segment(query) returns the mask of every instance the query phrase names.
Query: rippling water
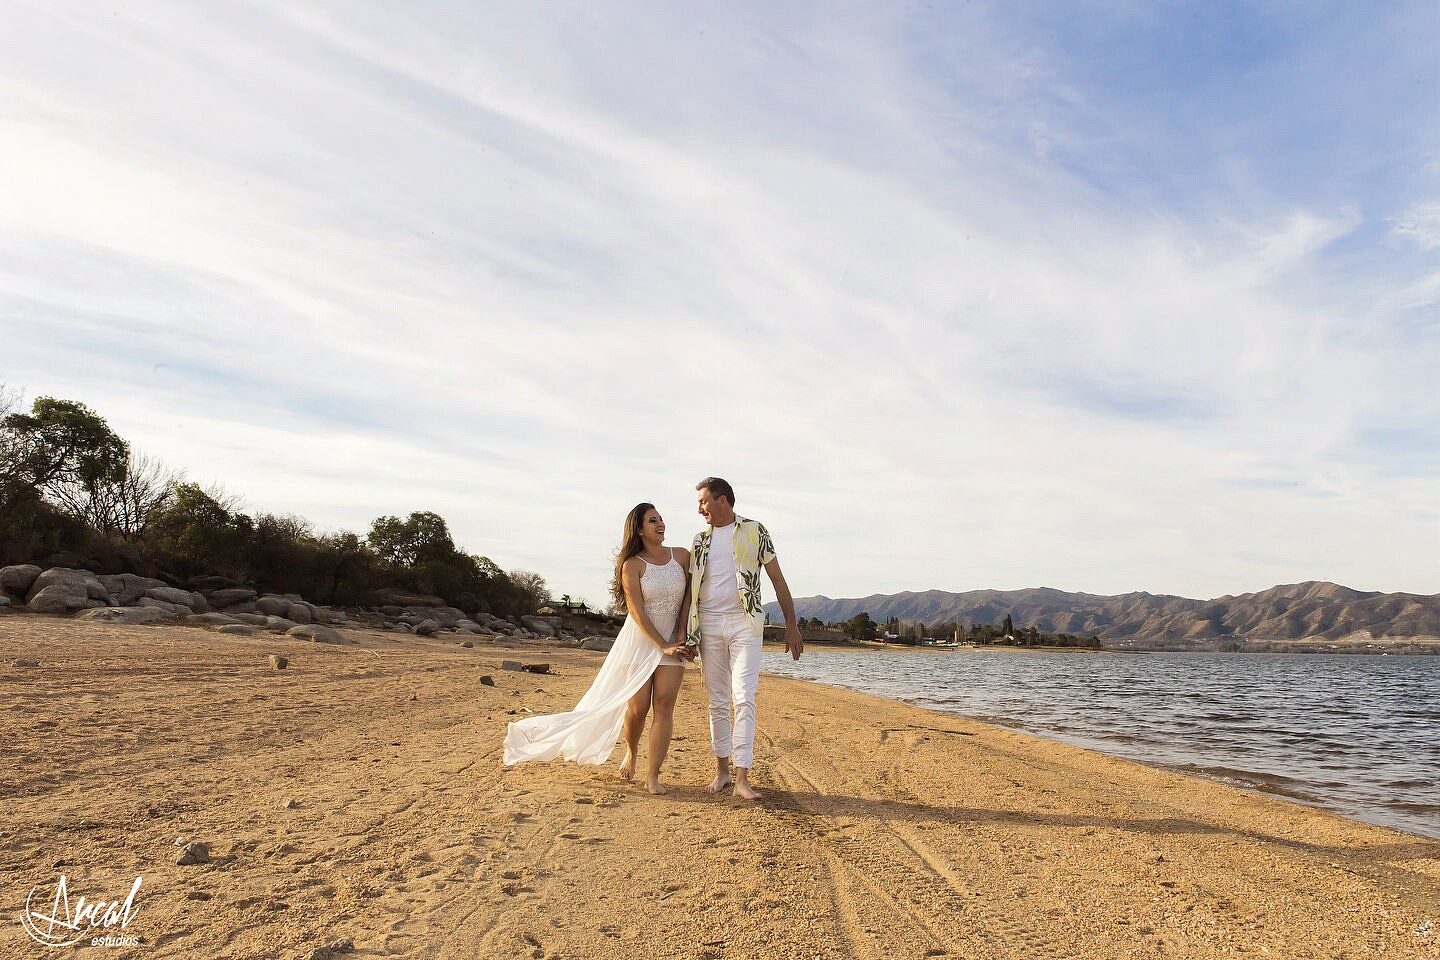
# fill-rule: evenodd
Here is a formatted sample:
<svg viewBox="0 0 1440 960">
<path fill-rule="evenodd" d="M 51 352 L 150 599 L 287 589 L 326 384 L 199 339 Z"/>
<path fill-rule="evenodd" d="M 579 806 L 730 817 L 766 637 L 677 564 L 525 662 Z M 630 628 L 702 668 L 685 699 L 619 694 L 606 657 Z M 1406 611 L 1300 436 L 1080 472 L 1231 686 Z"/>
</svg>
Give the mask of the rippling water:
<svg viewBox="0 0 1440 960">
<path fill-rule="evenodd" d="M 784 653 L 765 653 L 764 669 L 774 674 L 827 683 L 1012 728 L 1117 756 L 1217 779 L 1325 808 L 1361 820 L 1440 840 L 1440 657 L 1250 654 L 1103 654 L 977 650 L 891 652 L 811 651 L 796 664 Z"/>
</svg>

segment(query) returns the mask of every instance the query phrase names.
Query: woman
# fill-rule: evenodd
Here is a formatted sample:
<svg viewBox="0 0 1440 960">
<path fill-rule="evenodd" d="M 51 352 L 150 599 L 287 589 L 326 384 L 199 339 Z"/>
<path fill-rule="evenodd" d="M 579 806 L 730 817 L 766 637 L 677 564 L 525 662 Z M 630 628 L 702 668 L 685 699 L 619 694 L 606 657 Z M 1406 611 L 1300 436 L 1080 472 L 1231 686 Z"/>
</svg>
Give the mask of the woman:
<svg viewBox="0 0 1440 960">
<path fill-rule="evenodd" d="M 627 751 L 618 771 L 621 779 L 632 780 L 645 718 L 653 706 L 646 785 L 651 794 L 667 793 L 658 778 L 671 739 L 674 706 L 683 678 L 684 666 L 694 655 L 683 641 L 681 614 L 689 602 L 688 550 L 664 547 L 665 523 L 652 503 L 640 503 L 628 515 L 611 586 L 613 600 L 627 609 L 628 617 L 588 692 L 571 712 L 529 718 L 510 724 L 505 743 L 505 764 L 560 757 L 582 763 L 605 763 L 622 731 Z"/>
</svg>

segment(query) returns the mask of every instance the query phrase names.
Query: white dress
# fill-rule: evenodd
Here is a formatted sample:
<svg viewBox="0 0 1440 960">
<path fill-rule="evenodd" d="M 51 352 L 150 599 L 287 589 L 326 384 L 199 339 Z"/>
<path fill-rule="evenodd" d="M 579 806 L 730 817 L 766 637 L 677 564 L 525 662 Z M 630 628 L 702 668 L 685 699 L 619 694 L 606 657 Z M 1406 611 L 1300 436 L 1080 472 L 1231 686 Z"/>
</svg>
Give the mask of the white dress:
<svg viewBox="0 0 1440 960">
<path fill-rule="evenodd" d="M 662 661 L 662 652 L 645 636 L 632 618 L 627 618 L 588 692 L 571 712 L 537 716 L 509 724 L 504 746 L 505 765 L 526 761 L 547 761 L 560 757 L 580 763 L 603 764 L 608 759 L 620 735 L 628 701 L 650 679 Z M 647 563 L 641 577 L 644 610 L 661 637 L 670 637 L 678 617 L 688 578 L 686 570 L 674 559 L 673 547 L 669 562 L 659 565 Z"/>
</svg>

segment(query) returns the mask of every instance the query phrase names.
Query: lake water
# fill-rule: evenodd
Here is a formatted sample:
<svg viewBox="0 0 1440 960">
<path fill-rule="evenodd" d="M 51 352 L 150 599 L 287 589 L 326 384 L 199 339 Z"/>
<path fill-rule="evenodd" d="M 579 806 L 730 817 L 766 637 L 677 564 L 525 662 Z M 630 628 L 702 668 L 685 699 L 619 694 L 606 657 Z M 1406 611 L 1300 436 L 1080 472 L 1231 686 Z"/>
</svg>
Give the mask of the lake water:
<svg viewBox="0 0 1440 960">
<path fill-rule="evenodd" d="M 830 684 L 1010 728 L 1117 756 L 1255 789 L 1417 835 L 1440 839 L 1440 657 L 1250 654 L 1103 654 L 977 650 L 888 652 L 816 650 L 813 644 L 798 664 L 781 652 L 764 654 L 764 669 L 774 674 Z"/>
</svg>

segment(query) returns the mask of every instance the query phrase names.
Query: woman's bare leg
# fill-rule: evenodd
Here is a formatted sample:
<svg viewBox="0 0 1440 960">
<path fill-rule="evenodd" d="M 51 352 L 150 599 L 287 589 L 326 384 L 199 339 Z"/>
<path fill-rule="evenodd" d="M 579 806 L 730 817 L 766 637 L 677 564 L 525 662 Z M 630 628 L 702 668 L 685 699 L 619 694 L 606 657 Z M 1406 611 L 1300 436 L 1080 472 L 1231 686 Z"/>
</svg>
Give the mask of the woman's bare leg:
<svg viewBox="0 0 1440 960">
<path fill-rule="evenodd" d="M 668 749 L 672 736 L 674 707 L 683 681 L 685 667 L 678 665 L 662 665 L 657 668 L 651 682 L 654 713 L 651 723 L 649 736 L 648 774 L 646 784 L 650 794 L 662 794 L 669 792 L 659 783 L 659 773 L 668 753 Z"/>
<path fill-rule="evenodd" d="M 626 747 L 626 752 L 619 768 L 618 775 L 623 780 L 633 779 L 640 738 L 650 706 L 654 681 L 653 674 L 651 679 L 629 700 L 623 725 L 622 734 Z"/>
</svg>

